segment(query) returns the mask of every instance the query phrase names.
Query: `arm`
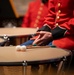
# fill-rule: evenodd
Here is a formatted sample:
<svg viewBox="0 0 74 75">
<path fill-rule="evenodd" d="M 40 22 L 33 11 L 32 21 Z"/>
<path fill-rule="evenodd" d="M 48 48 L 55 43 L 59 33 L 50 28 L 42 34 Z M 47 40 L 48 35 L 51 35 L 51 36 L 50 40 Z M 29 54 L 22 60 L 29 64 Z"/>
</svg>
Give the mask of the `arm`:
<svg viewBox="0 0 74 75">
<path fill-rule="evenodd" d="M 45 40 L 50 40 L 50 41 L 55 39 L 62 38 L 63 36 L 73 36 L 74 35 L 74 6 L 73 5 L 74 4 L 74 0 L 72 0 L 72 2 L 71 2 L 72 4 L 71 4 L 72 8 L 69 8 L 69 11 L 71 9 L 70 13 L 68 12 L 65 13 L 66 16 L 63 16 L 64 17 L 63 20 L 65 21 L 58 26 L 54 26 L 55 23 L 54 23 L 55 21 L 53 21 L 54 19 L 53 19 L 54 17 L 53 15 L 54 15 L 54 12 L 53 12 L 54 11 L 49 9 L 49 11 L 50 13 L 48 14 L 47 18 L 46 17 L 45 24 L 48 24 L 50 27 L 51 28 L 51 34 L 47 34 L 47 32 L 45 32 L 44 37 L 46 35 L 47 38 L 47 35 L 50 35 L 48 36 L 48 39 Z M 42 40 L 44 44 L 44 41 L 43 40 L 45 39 L 45 37 L 44 38 L 39 38 L 39 39 L 37 39 L 37 41 L 34 43 L 41 42 L 40 40 Z M 53 3 L 53 0 L 50 0 L 51 5 Z M 50 8 L 52 7 L 54 7 L 53 5 L 52 6 L 50 6 Z M 41 33 L 39 33 L 41 35 Z M 67 15 L 67 14 L 69 14 Z M 51 17 L 53 17 L 51 18 Z M 67 17 L 65 18 L 65 17 Z M 51 26 L 51 25 L 53 25 Z M 68 6 L 69 7 L 69 6 Z M 53 9 L 53 8 L 52 8 Z M 71 13 L 71 14 L 70 14 Z M 66 20 L 67 19 L 67 20 Z M 50 21 L 50 22 L 49 21 Z M 46 35 L 47 34 L 47 35 Z M 50 39 L 51 38 L 51 39 Z"/>
<path fill-rule="evenodd" d="M 68 9 L 66 9 L 71 11 L 65 13 L 66 16 L 63 16 L 63 20 L 65 21 L 61 24 L 59 26 L 56 27 L 51 31 L 54 39 L 57 39 L 64 36 L 65 37 L 65 36 L 73 36 L 74 35 L 74 0 L 71 0 L 67 6 L 68 6 Z M 64 10 L 66 10 L 65 8 Z M 65 20 L 68 19 L 68 20 Z M 66 17 L 66 16 L 68 16 Z M 70 6 L 69 5 L 70 5 Z"/>
</svg>

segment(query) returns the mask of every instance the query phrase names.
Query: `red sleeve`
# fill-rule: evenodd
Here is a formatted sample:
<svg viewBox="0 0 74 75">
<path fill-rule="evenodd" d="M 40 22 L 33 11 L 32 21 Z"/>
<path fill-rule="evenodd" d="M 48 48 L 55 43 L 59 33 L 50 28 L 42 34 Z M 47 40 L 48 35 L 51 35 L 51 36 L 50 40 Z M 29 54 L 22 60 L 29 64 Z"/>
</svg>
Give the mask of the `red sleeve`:
<svg viewBox="0 0 74 75">
<path fill-rule="evenodd" d="M 69 21 L 62 24 L 61 27 L 65 28 L 67 31 L 65 34 L 66 35 L 74 35 L 74 18 L 71 18 Z"/>
<path fill-rule="evenodd" d="M 72 4 L 71 2 L 72 7 L 71 10 L 72 8 L 72 13 L 73 17 L 70 18 L 68 22 L 63 23 L 61 26 L 62 27 L 68 30 L 67 31 L 65 34 L 66 35 L 72 35 L 73 37 L 74 33 L 74 0 L 72 0 Z M 71 14 L 70 13 L 70 15 L 71 15 Z"/>
<path fill-rule="evenodd" d="M 53 0 L 49 0 L 49 3 L 48 6 L 49 4 L 48 9 L 48 14 L 45 19 L 44 24 L 48 24 L 51 28 L 53 28 L 55 23 L 55 16 L 56 18 L 55 13 L 55 8 Z"/>
<path fill-rule="evenodd" d="M 30 23 L 30 15 L 31 3 L 30 3 L 27 11 L 25 15 L 24 16 L 23 21 L 21 26 L 24 27 L 29 27 Z"/>
</svg>

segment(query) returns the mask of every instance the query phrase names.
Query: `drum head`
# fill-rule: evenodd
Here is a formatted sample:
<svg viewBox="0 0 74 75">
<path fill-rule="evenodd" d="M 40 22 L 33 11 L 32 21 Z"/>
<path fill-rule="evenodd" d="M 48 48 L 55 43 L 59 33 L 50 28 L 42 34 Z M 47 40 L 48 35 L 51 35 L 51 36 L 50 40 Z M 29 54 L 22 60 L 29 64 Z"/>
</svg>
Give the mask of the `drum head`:
<svg viewBox="0 0 74 75">
<path fill-rule="evenodd" d="M 17 51 L 15 46 L 11 46 L 9 47 L 0 47 L 0 62 L 14 62 L 27 61 L 42 61 L 56 59 L 61 58 L 65 56 L 68 56 L 70 53 L 67 51 L 62 49 L 56 48 L 39 48 L 41 47 L 37 48 L 32 48 L 34 49 L 30 48 L 32 49 L 26 49 L 26 51 Z"/>
</svg>

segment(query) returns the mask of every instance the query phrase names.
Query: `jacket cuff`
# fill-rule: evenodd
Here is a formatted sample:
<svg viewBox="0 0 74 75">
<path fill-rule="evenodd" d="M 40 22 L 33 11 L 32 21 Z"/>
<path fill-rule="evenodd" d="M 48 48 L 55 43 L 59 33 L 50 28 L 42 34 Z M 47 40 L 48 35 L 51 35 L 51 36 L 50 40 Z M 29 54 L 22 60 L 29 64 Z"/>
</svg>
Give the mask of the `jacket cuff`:
<svg viewBox="0 0 74 75">
<path fill-rule="evenodd" d="M 46 31 L 51 32 L 51 28 L 47 25 L 43 25 L 43 27 L 38 29 L 37 32 L 42 31 Z"/>
<path fill-rule="evenodd" d="M 53 38 L 53 39 L 57 39 L 63 37 L 65 33 L 67 30 L 61 27 L 58 26 L 52 30 L 51 31 Z"/>
</svg>

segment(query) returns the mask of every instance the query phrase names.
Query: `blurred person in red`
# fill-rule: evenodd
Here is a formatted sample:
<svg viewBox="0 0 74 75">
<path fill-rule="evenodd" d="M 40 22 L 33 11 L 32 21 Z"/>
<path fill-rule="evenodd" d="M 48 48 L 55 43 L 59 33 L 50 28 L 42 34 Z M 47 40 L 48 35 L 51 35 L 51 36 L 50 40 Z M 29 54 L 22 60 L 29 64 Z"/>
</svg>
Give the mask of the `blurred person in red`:
<svg viewBox="0 0 74 75">
<path fill-rule="evenodd" d="M 21 26 L 24 27 L 37 28 L 38 26 L 40 29 L 43 25 L 44 17 L 47 15 L 48 11 L 48 0 L 35 0 L 31 2 L 30 1 L 28 9 L 25 15 L 24 16 L 23 21 Z"/>
</svg>

